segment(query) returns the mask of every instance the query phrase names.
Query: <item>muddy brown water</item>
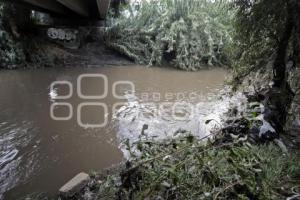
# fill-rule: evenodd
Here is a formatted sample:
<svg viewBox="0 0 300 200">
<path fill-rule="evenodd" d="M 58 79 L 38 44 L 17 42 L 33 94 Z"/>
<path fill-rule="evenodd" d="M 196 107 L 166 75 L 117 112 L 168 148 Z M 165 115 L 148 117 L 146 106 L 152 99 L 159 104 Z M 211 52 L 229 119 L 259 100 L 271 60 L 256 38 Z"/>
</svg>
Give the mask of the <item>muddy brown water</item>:
<svg viewBox="0 0 300 200">
<path fill-rule="evenodd" d="M 199 118 L 211 113 L 211 106 L 220 90 L 224 87 L 224 81 L 227 74 L 224 69 L 213 69 L 196 72 L 186 72 L 168 68 L 148 68 L 141 66 L 121 66 L 119 67 L 73 68 L 6 71 L 0 71 L 0 199 L 17 199 L 31 193 L 44 192 L 51 195 L 55 194 L 64 183 L 81 171 L 90 172 L 107 168 L 122 161 L 127 155 L 120 145 L 121 140 L 128 138 L 134 141 L 143 130 L 153 137 L 166 137 L 180 129 L 185 129 L 204 136 L 203 128 L 199 127 Z M 181 120 L 170 118 L 172 112 L 166 109 L 158 115 L 154 114 L 161 104 L 166 107 L 172 107 L 175 102 L 183 102 L 173 114 Z M 197 114 L 190 118 L 182 118 L 189 110 L 187 105 L 195 105 L 200 104 L 197 110 Z M 103 75 L 107 77 L 107 95 L 101 99 L 96 98 L 86 99 L 87 96 L 97 96 L 105 92 Z M 65 118 L 70 114 L 70 106 L 74 112 L 68 120 L 52 119 L 50 112 L 52 105 L 54 117 Z M 78 91 L 78 76 L 92 74 L 98 76 L 82 77 L 80 91 Z M 56 99 L 68 95 L 70 91 L 69 85 L 66 85 L 66 81 L 72 85 L 73 95 L 64 99 Z M 64 81 L 63 84 L 56 84 L 51 90 L 51 84 L 55 81 Z M 86 127 L 94 125 L 100 126 L 104 121 L 108 122 L 101 127 Z M 131 86 L 128 81 L 134 83 L 134 90 Z M 81 115 L 77 116 L 79 112 L 79 106 Z M 115 90 L 112 89 L 115 82 Z M 114 90 L 117 96 L 113 95 Z M 117 83 L 117 81 L 127 81 Z"/>
</svg>

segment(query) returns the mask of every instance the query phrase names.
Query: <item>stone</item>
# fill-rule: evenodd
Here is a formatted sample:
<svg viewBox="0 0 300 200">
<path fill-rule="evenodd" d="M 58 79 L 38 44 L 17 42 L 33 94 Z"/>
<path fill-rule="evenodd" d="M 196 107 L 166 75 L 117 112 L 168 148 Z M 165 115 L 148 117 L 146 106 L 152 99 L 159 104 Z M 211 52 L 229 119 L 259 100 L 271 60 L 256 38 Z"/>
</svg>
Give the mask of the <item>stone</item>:
<svg viewBox="0 0 300 200">
<path fill-rule="evenodd" d="M 59 189 L 59 193 L 64 197 L 71 197 L 73 196 L 85 187 L 88 183 L 90 179 L 90 176 L 87 174 L 82 172 L 78 174 L 64 185 Z"/>
</svg>

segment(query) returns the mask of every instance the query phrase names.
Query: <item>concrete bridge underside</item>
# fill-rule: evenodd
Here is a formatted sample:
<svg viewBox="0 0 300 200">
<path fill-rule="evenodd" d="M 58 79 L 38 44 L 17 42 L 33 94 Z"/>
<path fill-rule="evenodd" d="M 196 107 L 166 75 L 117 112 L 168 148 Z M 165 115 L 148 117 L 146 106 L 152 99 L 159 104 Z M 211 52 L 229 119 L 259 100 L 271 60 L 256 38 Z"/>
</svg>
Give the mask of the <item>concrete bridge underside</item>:
<svg viewBox="0 0 300 200">
<path fill-rule="evenodd" d="M 110 0 L 14 0 L 15 3 L 19 3 L 28 6 L 32 9 L 35 10 L 35 9 L 44 11 L 45 12 L 62 15 L 77 16 L 83 18 L 101 19 L 105 19 L 106 16 L 108 12 L 110 4 Z"/>
</svg>

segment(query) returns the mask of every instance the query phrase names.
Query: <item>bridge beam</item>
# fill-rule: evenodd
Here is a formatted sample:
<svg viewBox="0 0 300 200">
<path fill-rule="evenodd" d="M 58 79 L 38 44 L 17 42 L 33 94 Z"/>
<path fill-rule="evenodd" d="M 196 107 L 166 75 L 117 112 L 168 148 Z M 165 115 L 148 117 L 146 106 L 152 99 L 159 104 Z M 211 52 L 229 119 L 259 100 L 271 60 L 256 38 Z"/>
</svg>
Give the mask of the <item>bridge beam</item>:
<svg viewBox="0 0 300 200">
<path fill-rule="evenodd" d="M 52 0 L 23 0 L 24 2 L 40 8 L 48 10 L 56 13 L 63 14 L 65 13 L 65 10 L 63 6 L 56 2 Z"/>
<path fill-rule="evenodd" d="M 109 9 L 110 4 L 110 0 L 96 0 L 97 2 L 98 9 L 100 18 L 103 19 L 105 19 Z"/>
<path fill-rule="evenodd" d="M 88 7 L 85 0 L 57 0 L 57 2 L 61 3 L 63 5 L 73 11 L 82 16 L 87 17 L 89 16 L 89 12 Z"/>
</svg>

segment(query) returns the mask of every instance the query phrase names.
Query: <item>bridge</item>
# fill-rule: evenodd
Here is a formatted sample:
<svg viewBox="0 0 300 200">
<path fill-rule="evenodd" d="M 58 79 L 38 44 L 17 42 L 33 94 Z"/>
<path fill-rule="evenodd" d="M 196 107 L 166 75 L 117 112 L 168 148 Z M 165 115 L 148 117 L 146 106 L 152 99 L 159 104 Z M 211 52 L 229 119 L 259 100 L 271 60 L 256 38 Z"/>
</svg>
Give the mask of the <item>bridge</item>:
<svg viewBox="0 0 300 200">
<path fill-rule="evenodd" d="M 52 14 L 70 16 L 78 17 L 83 18 L 101 19 L 105 19 L 109 9 L 110 3 L 111 0 L 13 0 L 14 3 L 16 3 L 24 5 L 28 7 L 33 10 L 37 10 Z"/>
</svg>

